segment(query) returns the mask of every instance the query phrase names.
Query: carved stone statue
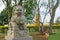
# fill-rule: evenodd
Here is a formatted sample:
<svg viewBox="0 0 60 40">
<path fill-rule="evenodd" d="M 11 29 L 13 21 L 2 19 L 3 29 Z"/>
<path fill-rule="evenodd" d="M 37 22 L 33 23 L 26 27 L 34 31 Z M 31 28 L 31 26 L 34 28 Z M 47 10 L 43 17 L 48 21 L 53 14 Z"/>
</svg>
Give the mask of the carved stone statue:
<svg viewBox="0 0 60 40">
<path fill-rule="evenodd" d="M 23 7 L 18 5 L 19 6 L 15 6 L 13 9 L 12 18 L 11 16 L 11 21 L 9 23 L 9 29 L 7 35 L 6 37 L 5 35 L 5 39 L 8 40 L 32 40 L 32 38 L 33 37 L 29 36 L 29 31 L 26 26 L 27 22 L 27 20 L 24 15 Z"/>
</svg>

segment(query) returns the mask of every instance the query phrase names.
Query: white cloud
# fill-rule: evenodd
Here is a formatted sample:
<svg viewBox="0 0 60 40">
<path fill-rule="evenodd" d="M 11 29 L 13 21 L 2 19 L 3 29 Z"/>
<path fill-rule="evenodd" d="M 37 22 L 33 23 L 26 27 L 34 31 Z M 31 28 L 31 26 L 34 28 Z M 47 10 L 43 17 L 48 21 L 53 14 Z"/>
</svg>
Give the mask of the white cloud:
<svg viewBox="0 0 60 40">
<path fill-rule="evenodd" d="M 0 13 L 5 7 L 5 6 L 2 2 L 1 0 L 0 1 L 0 5 L 1 3 L 0 8 Z"/>
</svg>

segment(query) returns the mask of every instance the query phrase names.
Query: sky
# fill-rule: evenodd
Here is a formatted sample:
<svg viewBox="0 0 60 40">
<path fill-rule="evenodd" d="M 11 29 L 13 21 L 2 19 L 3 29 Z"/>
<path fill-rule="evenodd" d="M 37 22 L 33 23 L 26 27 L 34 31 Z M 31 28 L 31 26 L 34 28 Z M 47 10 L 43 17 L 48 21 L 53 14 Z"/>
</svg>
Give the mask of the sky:
<svg viewBox="0 0 60 40">
<path fill-rule="evenodd" d="M 0 13 L 5 7 L 1 0 L 0 1 Z"/>
<path fill-rule="evenodd" d="M 55 15 L 54 22 L 55 24 L 55 22 L 58 16 L 59 18 L 60 15 L 60 4 L 56 10 Z M 43 20 L 44 16 L 45 9 L 46 8 L 42 7 L 40 8 L 40 12 L 42 20 Z M 46 17 L 44 22 L 47 23 L 50 21 L 50 14 L 48 13 Z M 48 1 L 46 0 L 41 0 L 41 2 L 39 3 L 46 2 L 44 3 L 48 4 Z M 57 2 L 55 2 L 55 3 L 56 3 Z M 55 0 L 54 0 L 54 1 L 55 1 Z"/>
<path fill-rule="evenodd" d="M 60 4 L 55 13 L 54 23 L 56 20 L 58 16 L 59 18 L 60 14 Z M 42 21 L 44 17 L 43 11 L 45 10 L 45 9 L 43 6 L 41 9 L 40 7 L 41 13 L 40 12 L 41 16 Z M 5 6 L 2 2 L 1 0 L 0 1 L 0 13 L 5 7 Z M 46 18 L 44 22 L 46 23 L 50 21 L 50 14 L 47 14 Z M 44 1 L 47 2 L 47 0 Z"/>
<path fill-rule="evenodd" d="M 54 23 L 56 20 L 58 16 L 59 18 L 60 14 L 60 5 L 56 10 L 55 14 Z M 41 11 L 40 15 L 41 14 L 42 21 L 44 17 L 44 12 L 45 8 L 43 7 L 39 9 L 41 10 L 40 13 Z M 50 20 L 50 14 L 48 13 L 46 17 L 45 22 L 49 22 Z"/>
</svg>

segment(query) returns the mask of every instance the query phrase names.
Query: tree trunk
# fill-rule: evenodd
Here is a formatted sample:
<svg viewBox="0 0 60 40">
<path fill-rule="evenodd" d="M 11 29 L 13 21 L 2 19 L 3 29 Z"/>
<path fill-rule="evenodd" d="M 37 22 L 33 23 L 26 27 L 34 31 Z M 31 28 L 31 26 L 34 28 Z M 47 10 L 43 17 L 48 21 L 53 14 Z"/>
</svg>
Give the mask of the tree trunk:
<svg viewBox="0 0 60 40">
<path fill-rule="evenodd" d="M 50 23 L 50 28 L 48 29 L 50 29 L 49 33 L 52 33 L 52 30 L 53 24 L 55 13 L 53 13 L 54 15 L 51 16 Z"/>
<path fill-rule="evenodd" d="M 17 4 L 20 5 L 22 6 L 22 1 L 24 0 L 19 0 L 21 1 Z"/>
<path fill-rule="evenodd" d="M 15 4 L 16 6 L 16 2 L 18 1 L 15 0 Z"/>
<path fill-rule="evenodd" d="M 50 30 L 49 32 L 51 35 L 52 31 L 53 23 L 55 15 L 55 12 L 57 8 L 59 5 L 59 0 L 57 0 L 57 2 L 53 8 L 52 7 L 52 12 L 50 12 L 51 19 L 50 20 L 50 29 L 49 27 Z"/>
</svg>

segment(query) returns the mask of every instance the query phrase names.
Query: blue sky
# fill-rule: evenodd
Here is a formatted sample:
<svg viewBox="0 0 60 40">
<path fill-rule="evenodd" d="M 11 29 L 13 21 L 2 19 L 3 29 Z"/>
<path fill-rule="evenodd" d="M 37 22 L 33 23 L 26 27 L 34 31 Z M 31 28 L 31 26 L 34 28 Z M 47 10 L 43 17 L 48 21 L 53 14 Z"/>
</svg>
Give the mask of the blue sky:
<svg viewBox="0 0 60 40">
<path fill-rule="evenodd" d="M 54 21 L 55 22 L 57 18 L 58 17 L 60 16 L 60 4 L 56 11 L 55 14 L 56 12 L 55 16 Z M 41 13 L 40 12 L 41 16 L 42 21 L 44 16 L 43 12 L 45 9 L 43 6 L 41 9 L 40 7 Z M 0 1 L 0 13 L 5 7 L 1 0 Z M 49 13 L 46 17 L 45 22 L 49 22 L 50 21 L 50 17 Z M 47 2 L 47 0 L 44 1 Z"/>
</svg>

